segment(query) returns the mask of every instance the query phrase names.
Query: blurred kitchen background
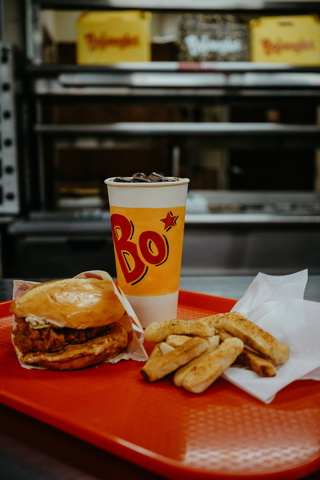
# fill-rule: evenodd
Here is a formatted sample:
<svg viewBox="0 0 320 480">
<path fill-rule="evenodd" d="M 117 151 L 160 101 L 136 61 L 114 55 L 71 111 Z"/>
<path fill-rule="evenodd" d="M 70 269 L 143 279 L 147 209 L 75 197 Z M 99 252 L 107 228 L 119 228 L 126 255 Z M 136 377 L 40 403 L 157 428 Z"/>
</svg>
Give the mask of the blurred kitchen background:
<svg viewBox="0 0 320 480">
<path fill-rule="evenodd" d="M 175 0 L 2 0 L 0 15 L 0 212 L 1 246 L 0 278 L 55 278 L 74 275 L 88 269 L 103 269 L 116 276 L 107 196 L 104 181 L 106 177 L 156 171 L 164 174 L 190 178 L 182 268 L 182 275 L 256 274 L 260 271 L 272 274 L 284 274 L 307 268 L 311 274 L 320 272 L 320 1 L 200 0 L 196 2 Z"/>
</svg>

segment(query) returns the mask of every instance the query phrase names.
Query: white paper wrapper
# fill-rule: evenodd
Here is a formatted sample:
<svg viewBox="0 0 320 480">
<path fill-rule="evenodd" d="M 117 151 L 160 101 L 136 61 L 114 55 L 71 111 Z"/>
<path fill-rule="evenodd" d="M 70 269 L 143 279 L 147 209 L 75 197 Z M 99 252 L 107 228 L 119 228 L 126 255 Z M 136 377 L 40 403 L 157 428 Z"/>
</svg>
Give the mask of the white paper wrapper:
<svg viewBox="0 0 320 480">
<path fill-rule="evenodd" d="M 290 355 L 286 364 L 277 366 L 277 376 L 268 378 L 260 377 L 254 372 L 242 367 L 233 366 L 224 373 L 224 377 L 232 383 L 267 404 L 273 400 L 277 392 L 292 382 L 299 379 L 307 379 L 320 380 L 320 303 L 304 300 L 304 292 L 308 277 L 307 269 L 291 275 L 273 276 L 259 273 L 248 288 L 243 297 L 235 304 L 232 311 L 241 313 L 248 319 L 276 337 L 290 349 Z"/>
<path fill-rule="evenodd" d="M 121 360 L 126 360 L 131 359 L 137 361 L 146 361 L 148 358 L 147 354 L 143 346 L 144 336 L 144 331 L 135 313 L 126 297 L 122 291 L 113 281 L 111 276 L 106 272 L 98 270 L 89 271 L 78 274 L 75 278 L 89 278 L 91 277 L 102 278 L 110 281 L 113 285 L 115 293 L 125 308 L 127 315 L 124 315 L 119 323 L 127 330 L 129 341 L 128 346 L 117 356 L 107 361 L 109 363 L 116 363 Z M 21 280 L 14 280 L 13 295 L 13 300 L 17 297 L 37 283 Z M 43 368 L 24 364 L 19 360 L 22 367 L 29 369 L 36 368 Z M 14 315 L 13 318 L 13 329 L 15 325 Z"/>
</svg>

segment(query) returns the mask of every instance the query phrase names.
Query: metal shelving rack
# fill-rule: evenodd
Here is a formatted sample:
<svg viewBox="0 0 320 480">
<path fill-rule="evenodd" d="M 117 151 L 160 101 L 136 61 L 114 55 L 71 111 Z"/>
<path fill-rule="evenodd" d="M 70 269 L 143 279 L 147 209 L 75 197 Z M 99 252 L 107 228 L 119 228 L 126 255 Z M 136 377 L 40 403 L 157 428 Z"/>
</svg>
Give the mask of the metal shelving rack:
<svg viewBox="0 0 320 480">
<path fill-rule="evenodd" d="M 295 67 L 279 64 L 257 64 L 249 62 L 204 62 L 200 63 L 168 62 L 126 63 L 109 66 L 50 65 L 42 63 L 40 15 L 42 9 L 78 10 L 87 9 L 93 10 L 134 9 L 148 10 L 152 12 L 234 12 L 264 14 L 287 14 L 320 13 L 319 1 L 217 0 L 200 0 L 196 2 L 177 0 L 164 1 L 148 0 L 135 1 L 123 0 L 27 0 L 28 55 L 31 61 L 27 71 L 32 83 L 33 93 L 39 105 L 44 98 L 67 97 L 94 97 L 101 96 L 134 103 L 136 101 L 177 102 L 192 98 L 200 104 L 213 103 L 220 99 L 226 104 L 231 101 L 244 105 L 251 102 L 267 102 L 275 98 L 279 104 L 288 104 L 294 100 L 303 104 L 318 105 L 320 100 L 320 67 Z M 52 139 L 77 138 L 86 135 L 140 138 L 167 136 L 174 139 L 173 156 L 173 174 L 179 175 L 179 143 L 187 138 L 201 138 L 217 148 L 244 147 L 252 145 L 257 148 L 273 145 L 287 148 L 320 147 L 320 125 L 288 125 L 272 123 L 262 123 L 256 124 L 223 122 L 219 123 L 199 123 L 191 121 L 187 123 L 119 123 L 112 125 L 45 125 L 38 115 L 34 129 L 39 142 L 40 172 L 44 171 L 44 161 L 41 157 L 43 139 L 48 136 Z M 43 186 L 41 204 L 45 206 L 45 192 Z"/>
<path fill-rule="evenodd" d="M 64 217 L 62 212 L 47 212 L 46 207 L 44 140 L 73 145 L 80 139 L 95 137 L 98 142 L 111 138 L 125 138 L 143 142 L 150 138 L 169 137 L 172 141 L 173 174 L 179 174 L 180 144 L 191 144 L 201 139 L 201 144 L 222 148 L 266 148 L 271 146 L 282 148 L 320 148 L 320 124 L 305 125 L 273 123 L 189 122 L 181 123 L 126 123 L 90 125 L 46 124 L 41 117 L 41 101 L 53 102 L 57 99 L 96 100 L 103 97 L 104 101 L 114 100 L 119 103 L 152 102 L 161 105 L 164 101 L 173 105 L 189 101 L 202 105 L 231 104 L 246 106 L 252 103 L 265 105 L 272 101 L 280 105 L 290 105 L 293 101 L 302 105 L 320 105 L 320 67 L 295 67 L 278 64 L 258 64 L 247 62 L 213 62 L 191 63 L 169 62 L 129 63 L 105 66 L 56 65 L 43 63 L 40 17 L 42 9 L 75 10 L 106 10 L 137 9 L 160 13 L 211 12 L 268 15 L 320 13 L 320 2 L 316 0 L 305 1 L 231 0 L 198 0 L 194 2 L 181 0 L 26 0 L 27 29 L 27 55 L 30 61 L 26 71 L 35 110 L 35 117 L 32 129 L 38 143 L 37 155 L 39 171 L 40 209 L 10 226 L 9 232 L 12 237 L 30 239 L 31 244 L 25 243 L 26 253 L 33 242 L 37 255 L 42 246 L 40 236 L 51 245 L 51 238 L 60 236 L 60 243 L 93 238 L 100 241 L 110 235 L 110 219 L 107 211 L 93 217 L 81 210 L 73 216 Z M 185 245 L 187 257 L 193 258 L 195 252 L 212 252 L 212 259 L 197 258 L 190 268 L 190 274 L 205 273 L 212 267 L 211 272 L 252 273 L 265 265 L 277 272 L 302 265 L 304 260 L 317 271 L 320 267 L 320 259 L 313 246 L 319 243 L 320 210 L 302 214 L 300 210 L 286 214 L 286 204 L 293 202 L 316 206 L 320 205 L 320 193 L 283 194 L 279 199 L 267 192 L 261 196 L 254 192 L 250 195 L 216 191 L 207 193 L 205 197 L 208 203 L 216 205 L 231 201 L 244 202 L 252 208 L 248 214 L 187 212 Z M 278 201 L 285 207 L 281 212 L 256 211 L 257 201 L 262 205 Z M 270 263 L 263 246 L 279 251 L 280 258 L 273 258 L 274 263 Z M 307 258 L 295 253 L 304 251 L 304 244 L 310 245 Z M 275 228 L 275 235 L 267 235 Z M 199 230 L 203 243 L 199 243 Z"/>
<path fill-rule="evenodd" d="M 1 152 L 0 169 L 0 215 L 13 215 L 20 213 L 19 169 L 18 155 L 17 134 L 16 94 L 17 86 L 14 70 L 15 70 L 14 51 L 12 45 L 6 43 L 0 42 L 0 65 L 1 70 L 0 83 L 0 112 L 1 116 L 0 125 Z"/>
<path fill-rule="evenodd" d="M 172 13 L 201 12 L 205 13 L 216 12 L 267 13 L 268 15 L 279 14 L 300 14 L 319 13 L 320 9 L 318 0 L 275 0 L 271 1 L 267 0 L 198 0 L 195 2 L 187 0 L 92 0 L 26 0 L 27 24 L 28 56 L 37 64 L 42 64 L 42 54 L 41 50 L 42 36 L 40 25 L 40 14 L 42 9 L 79 10 L 125 10 L 132 9 L 145 10 L 153 12 L 170 12 Z"/>
</svg>

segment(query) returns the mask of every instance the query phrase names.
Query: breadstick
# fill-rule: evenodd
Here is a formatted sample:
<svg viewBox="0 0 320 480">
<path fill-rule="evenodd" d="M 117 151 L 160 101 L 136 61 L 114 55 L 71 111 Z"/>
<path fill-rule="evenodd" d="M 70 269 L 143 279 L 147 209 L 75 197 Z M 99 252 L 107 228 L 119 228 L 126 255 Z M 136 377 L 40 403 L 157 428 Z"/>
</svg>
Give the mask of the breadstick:
<svg viewBox="0 0 320 480">
<path fill-rule="evenodd" d="M 190 339 L 190 337 L 186 335 L 169 335 L 166 339 L 166 343 L 170 345 L 175 348 L 181 345 L 185 342 Z M 213 337 L 208 337 L 211 338 Z"/>
<path fill-rule="evenodd" d="M 289 356 L 289 348 L 267 332 L 240 314 L 235 312 L 231 312 L 224 315 L 219 323 L 219 330 L 221 325 L 222 329 L 241 339 L 244 343 L 254 350 L 270 359 L 277 364 L 284 364 L 287 360 Z"/>
<path fill-rule="evenodd" d="M 159 348 L 162 353 L 162 355 L 164 355 L 173 350 L 174 350 L 174 347 L 165 342 L 161 342 L 159 345 Z"/>
<path fill-rule="evenodd" d="M 205 321 L 207 324 L 213 327 L 218 330 L 221 330 L 221 319 L 227 314 L 225 313 L 219 313 L 221 314 L 216 314 L 206 317 L 202 318 L 201 320 Z"/>
<path fill-rule="evenodd" d="M 202 320 L 188 320 L 176 319 L 174 320 L 167 320 L 160 322 L 153 322 L 148 325 L 145 330 L 145 339 L 150 342 L 157 343 L 163 341 L 167 337 L 172 334 L 179 334 L 193 335 L 201 337 L 212 337 L 215 333 L 215 329 L 206 322 Z"/>
<path fill-rule="evenodd" d="M 151 353 L 148 361 L 154 358 L 157 358 L 162 356 L 163 354 L 160 348 L 161 342 L 157 344 L 156 344 Z"/>
<path fill-rule="evenodd" d="M 239 338 L 226 339 L 216 350 L 215 350 L 202 358 L 191 370 L 184 378 L 182 385 L 187 391 L 194 393 L 201 393 L 211 385 L 235 360 L 242 351 L 244 347 L 243 343 Z"/>
<path fill-rule="evenodd" d="M 151 353 L 148 360 L 147 359 L 147 363 L 154 359 L 162 357 L 165 354 L 174 349 L 173 347 L 164 342 L 159 342 L 161 343 L 156 344 Z"/>
<path fill-rule="evenodd" d="M 253 352 L 251 352 L 245 349 L 237 358 L 235 362 L 248 367 L 262 377 L 271 377 L 275 376 L 277 372 L 275 366 L 268 360 L 261 357 Z"/>
<path fill-rule="evenodd" d="M 218 335 L 216 335 L 208 339 L 209 345 L 209 346 L 208 350 L 198 357 L 194 359 L 187 364 L 178 369 L 175 373 L 173 379 L 174 383 L 177 387 L 181 387 L 183 382 L 183 380 L 187 374 L 204 356 L 213 351 L 217 348 L 219 344 L 220 338 Z"/>
<path fill-rule="evenodd" d="M 218 334 L 221 340 L 223 341 L 230 338 L 234 338 L 234 336 L 227 332 L 223 331 L 218 331 Z"/>
<path fill-rule="evenodd" d="M 188 341 L 159 358 L 155 358 L 148 361 L 146 363 L 140 372 L 146 381 L 153 382 L 176 370 L 178 368 L 199 356 L 208 349 L 209 345 L 208 341 L 199 337 L 195 337 L 188 340 Z"/>
<path fill-rule="evenodd" d="M 245 347 L 242 353 L 236 359 L 235 363 L 248 367 L 252 370 L 256 372 L 259 376 L 266 377 L 271 377 L 276 375 L 276 367 L 268 360 L 255 353 L 254 351 L 249 351 L 247 347 Z M 219 336 L 223 341 L 229 338 L 234 338 L 232 335 L 226 332 L 220 331 Z"/>
</svg>

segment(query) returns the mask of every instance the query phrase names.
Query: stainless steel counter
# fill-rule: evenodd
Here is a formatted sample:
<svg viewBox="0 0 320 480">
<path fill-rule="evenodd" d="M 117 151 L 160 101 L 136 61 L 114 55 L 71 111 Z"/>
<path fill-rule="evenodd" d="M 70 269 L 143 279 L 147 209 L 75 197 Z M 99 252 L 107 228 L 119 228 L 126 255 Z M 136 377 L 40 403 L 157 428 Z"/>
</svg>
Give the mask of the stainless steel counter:
<svg viewBox="0 0 320 480">
<path fill-rule="evenodd" d="M 271 274 L 281 275 L 308 268 L 310 274 L 320 275 L 320 194 L 305 192 L 252 193 L 219 191 L 193 191 L 188 194 L 182 264 L 182 276 L 213 276 L 254 275 L 260 271 Z M 86 209 L 82 211 L 64 210 L 48 213 L 33 212 L 27 219 L 18 219 L 7 226 L 7 242 L 13 252 L 8 263 L 5 257 L 4 276 L 24 275 L 57 277 L 62 276 L 72 276 L 95 265 L 100 265 L 112 275 L 116 275 L 112 241 L 110 211 L 98 209 Z"/>
<path fill-rule="evenodd" d="M 236 276 L 217 276 L 181 277 L 180 284 L 180 289 L 196 292 L 236 299 L 240 299 L 243 295 L 255 277 L 256 275 Z M 305 300 L 315 301 L 320 302 L 320 275 L 309 275 L 305 293 Z"/>
<path fill-rule="evenodd" d="M 239 276 L 236 275 L 232 276 L 182 276 L 180 280 L 180 289 L 195 292 L 235 299 L 240 299 L 243 295 L 255 277 L 255 275 L 245 275 Z M 320 275 L 309 275 L 305 293 L 305 299 L 312 301 L 320 301 Z M 13 281 L 10 279 L 0 279 L 0 301 L 10 300 L 12 296 Z M 40 281 L 44 281 L 47 279 L 39 278 L 35 279 L 29 278 L 29 280 Z"/>
</svg>

